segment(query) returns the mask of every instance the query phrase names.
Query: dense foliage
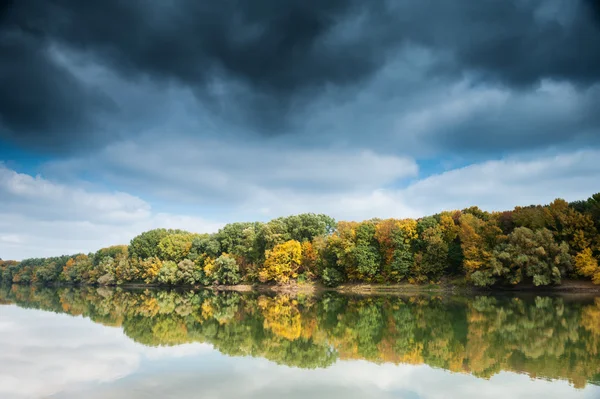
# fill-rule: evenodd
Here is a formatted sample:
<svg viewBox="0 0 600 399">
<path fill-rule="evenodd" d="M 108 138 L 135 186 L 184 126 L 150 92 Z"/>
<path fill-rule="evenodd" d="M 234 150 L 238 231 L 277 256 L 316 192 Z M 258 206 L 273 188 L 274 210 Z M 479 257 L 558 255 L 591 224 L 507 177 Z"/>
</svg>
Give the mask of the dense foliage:
<svg viewBox="0 0 600 399">
<path fill-rule="evenodd" d="M 382 283 L 408 282 L 413 283 L 438 282 L 443 276 L 464 277 L 469 283 L 479 286 L 530 284 L 538 286 L 557 285 L 565 278 L 581 278 L 600 283 L 600 192 L 587 200 L 570 203 L 559 199 L 546 206 L 517 207 L 511 211 L 490 213 L 473 207 L 458 211 L 446 212 L 418 219 L 376 219 L 360 222 L 336 222 L 326 215 L 306 214 L 275 219 L 269 222 L 237 223 L 228 224 L 214 234 L 196 234 L 179 230 L 156 229 L 143 233 L 131 240 L 130 245 L 105 248 L 93 253 L 20 261 L 0 261 L 0 279 L 6 283 L 56 283 L 114 285 L 137 283 L 168 285 L 202 285 L 264 282 L 279 283 L 316 280 L 332 287 L 347 282 Z"/>
<path fill-rule="evenodd" d="M 156 346 L 201 342 L 209 343 L 223 353 L 234 356 L 258 356 L 281 364 L 305 368 L 326 367 L 341 359 L 363 359 L 373 362 L 421 364 L 487 378 L 504 370 L 527 374 L 535 378 L 560 379 L 567 380 L 577 387 L 600 383 L 600 299 L 569 299 L 557 297 L 498 297 L 486 296 L 466 298 L 406 297 L 349 297 L 329 292 L 321 298 L 309 297 L 272 296 L 207 290 L 181 292 L 152 290 L 130 291 L 119 288 L 65 287 L 55 289 L 36 286 L 13 285 L 0 288 L 0 303 L 16 303 L 20 306 L 84 316 L 104 325 L 120 326 L 130 338 L 145 345 Z"/>
</svg>

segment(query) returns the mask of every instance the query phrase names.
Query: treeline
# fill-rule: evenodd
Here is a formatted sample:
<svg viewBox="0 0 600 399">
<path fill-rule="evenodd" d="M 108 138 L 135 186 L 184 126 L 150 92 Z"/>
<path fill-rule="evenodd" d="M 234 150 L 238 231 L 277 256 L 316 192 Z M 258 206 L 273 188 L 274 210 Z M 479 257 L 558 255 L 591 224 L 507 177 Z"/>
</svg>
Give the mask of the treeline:
<svg viewBox="0 0 600 399">
<path fill-rule="evenodd" d="M 7 283 L 116 285 L 130 283 L 158 284 L 167 286 L 254 283 L 278 283 L 319 281 L 331 287 L 350 282 L 387 284 L 405 282 L 415 283 L 436 282 L 445 276 L 464 277 L 466 281 L 477 286 L 512 285 L 524 283 L 540 286 L 560 284 L 564 278 L 584 278 L 600 284 L 600 192 L 587 200 L 568 203 L 560 198 L 545 206 L 516 207 L 513 211 L 489 213 L 476 207 L 442 213 L 418 219 L 374 219 L 361 222 L 336 222 L 329 216 L 318 214 L 305 214 L 275 219 L 269 222 L 239 223 L 228 224 L 214 234 L 197 234 L 180 230 L 155 229 L 141 234 L 133 239 L 128 246 L 116 246 L 102 249 L 95 253 L 14 261 L 0 261 L 0 278 Z"/>
<path fill-rule="evenodd" d="M 125 334 L 137 342 L 151 346 L 176 345 L 194 342 L 209 343 L 222 353 L 233 356 L 252 356 L 265 358 L 284 365 L 306 368 L 327 367 L 339 360 L 358 359 L 379 363 L 427 364 L 432 367 L 488 378 L 502 371 L 525 373 L 534 378 L 569 380 L 575 387 L 584 387 L 587 383 L 600 384 L 600 300 L 569 301 L 559 297 L 497 298 L 490 296 L 463 298 L 412 297 L 408 298 L 382 297 L 349 297 L 329 292 L 320 298 L 258 295 L 230 292 L 218 293 L 206 289 L 197 292 L 155 291 L 130 291 L 105 287 L 62 288 L 56 289 L 17 285 L 0 289 L 0 304 L 15 302 L 20 306 L 36 308 L 73 315 L 82 315 L 104 325 L 122 327 Z"/>
</svg>

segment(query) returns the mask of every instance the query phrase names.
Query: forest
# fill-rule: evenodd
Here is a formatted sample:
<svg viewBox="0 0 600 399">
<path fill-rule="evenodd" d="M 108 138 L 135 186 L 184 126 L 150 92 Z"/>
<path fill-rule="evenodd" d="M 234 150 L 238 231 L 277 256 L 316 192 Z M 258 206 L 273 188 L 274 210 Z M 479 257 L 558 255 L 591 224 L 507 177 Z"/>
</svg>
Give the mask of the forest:
<svg viewBox="0 0 600 399">
<path fill-rule="evenodd" d="M 427 365 L 457 373 L 467 373 L 482 378 L 488 378 L 502 371 L 524 373 L 534 378 L 567 380 L 577 388 L 600 383 L 600 299 L 587 298 L 574 300 L 557 297 L 523 296 L 489 296 L 449 297 L 422 296 L 404 297 L 383 296 L 351 297 L 328 291 L 321 296 L 260 295 L 255 293 L 221 292 L 210 290 L 129 290 L 117 287 L 49 287 L 15 285 L 0 287 L 0 305 L 14 303 L 22 307 L 86 317 L 101 325 L 121 327 L 126 335 L 135 341 L 148 346 L 170 346 L 196 342 L 209 343 L 222 353 L 232 356 L 249 356 L 265 358 L 276 363 L 299 368 L 325 368 L 340 360 L 364 360 L 376 363 Z"/>
<path fill-rule="evenodd" d="M 214 234 L 198 234 L 182 230 L 154 229 L 134 237 L 129 244 L 103 248 L 94 253 L 66 255 L 57 257 L 24 259 L 20 261 L 0 260 L 0 280 L 6 284 L 69 285 L 113 285 L 142 284 L 166 286 L 197 286 L 251 284 L 319 283 L 332 287 L 347 283 L 391 284 L 406 282 L 415 284 L 436 283 L 446 278 L 480 287 L 515 286 L 521 284 L 540 286 L 560 285 L 564 279 L 581 279 L 600 284 L 600 192 L 585 200 L 570 202 L 558 199 L 547 205 L 533 205 L 502 212 L 488 212 L 475 207 L 445 212 L 417 219 L 373 219 L 360 222 L 337 221 L 326 215 L 310 213 L 278 218 L 267 222 L 243 222 L 227 224 Z"/>
</svg>

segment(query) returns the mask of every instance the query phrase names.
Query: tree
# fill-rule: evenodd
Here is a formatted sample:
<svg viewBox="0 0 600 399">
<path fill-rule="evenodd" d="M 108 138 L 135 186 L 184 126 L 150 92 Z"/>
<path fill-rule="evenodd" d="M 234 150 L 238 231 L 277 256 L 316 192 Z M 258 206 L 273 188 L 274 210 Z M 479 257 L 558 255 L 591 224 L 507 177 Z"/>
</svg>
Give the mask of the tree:
<svg viewBox="0 0 600 399">
<path fill-rule="evenodd" d="M 220 251 L 240 258 L 243 264 L 247 264 L 256 263 L 261 261 L 264 254 L 265 242 L 264 244 L 263 223 L 252 223 L 244 222 L 242 223 L 235 223 L 227 224 L 215 234 L 215 239 L 220 243 Z"/>
<path fill-rule="evenodd" d="M 349 279 L 358 279 L 356 267 L 356 262 L 354 256 L 354 249 L 356 245 L 355 241 L 357 222 L 353 222 L 339 221 L 337 231 L 325 240 L 325 247 L 322 251 L 321 257 L 324 261 L 323 268 L 329 267 L 336 269 L 344 276 L 344 280 Z"/>
<path fill-rule="evenodd" d="M 566 242 L 574 254 L 581 251 L 590 246 L 596 247 L 598 234 L 594 225 L 594 222 L 589 214 L 583 214 L 578 212 L 574 209 L 565 201 L 561 199 L 556 199 L 544 209 L 547 221 L 548 227 L 553 233 L 557 242 Z"/>
<path fill-rule="evenodd" d="M 189 285 L 193 285 L 197 284 L 201 282 L 202 276 L 201 269 L 192 261 L 188 259 L 185 259 L 177 264 L 177 280 L 183 284 Z"/>
<path fill-rule="evenodd" d="M 340 261 L 337 255 L 342 252 L 340 245 L 341 241 L 338 233 L 334 233 L 333 235 L 324 237 L 316 237 L 313 242 L 313 247 L 317 253 L 317 266 L 316 264 L 317 277 L 325 284 L 329 286 L 335 286 L 340 284 L 346 280 L 345 267 Z"/>
<path fill-rule="evenodd" d="M 124 245 L 116 245 L 114 246 L 107 247 L 99 250 L 94 254 L 93 258 L 93 262 L 94 266 L 98 266 L 101 261 L 108 257 L 115 259 L 117 255 L 123 254 L 127 256 L 128 254 L 128 246 Z"/>
<path fill-rule="evenodd" d="M 216 258 L 206 257 L 203 264 L 202 270 L 204 275 L 204 280 L 201 282 L 205 285 L 209 285 L 217 281 L 217 276 L 216 274 L 217 266 L 215 262 Z"/>
<path fill-rule="evenodd" d="M 591 196 L 586 202 L 587 204 L 586 208 L 586 212 L 591 216 L 595 224 L 597 231 L 600 231 L 600 193 L 596 193 Z"/>
<path fill-rule="evenodd" d="M 577 254 L 575 258 L 574 257 L 575 271 L 582 276 L 591 278 L 595 284 L 600 284 L 600 268 L 597 259 L 593 256 L 591 248 L 585 248 L 584 250 Z"/>
<path fill-rule="evenodd" d="M 156 282 L 159 274 L 162 267 L 163 263 L 158 257 L 154 256 L 139 261 L 139 271 L 142 277 L 147 284 L 151 284 Z"/>
<path fill-rule="evenodd" d="M 128 248 L 128 253 L 131 258 L 138 258 L 145 259 L 150 257 L 154 257 L 159 255 L 158 245 L 162 238 L 170 234 L 168 230 L 161 228 L 144 232 L 132 239 Z"/>
<path fill-rule="evenodd" d="M 379 245 L 383 266 L 383 270 L 386 280 L 397 282 L 408 277 L 414 264 L 414 258 L 412 248 L 414 241 L 418 236 L 417 231 L 417 221 L 410 219 L 399 220 L 395 219 L 388 219 L 377 223 L 376 227 L 375 238 Z"/>
<path fill-rule="evenodd" d="M 441 230 L 443 238 L 446 243 L 450 243 L 457 239 L 459 232 L 460 228 L 455 222 L 455 217 L 457 220 L 460 216 L 460 211 L 455 211 L 454 213 L 448 212 L 443 212 L 438 215 L 438 224 Z"/>
<path fill-rule="evenodd" d="M 270 221 L 263 226 L 261 226 L 261 237 L 264 244 L 264 250 L 269 250 L 273 249 L 276 245 L 282 244 L 292 239 L 290 234 L 288 230 L 288 226 L 284 218 L 278 218 Z"/>
<path fill-rule="evenodd" d="M 98 278 L 97 283 L 100 285 L 114 285 L 116 282 L 116 262 L 114 258 L 110 256 L 106 256 L 98 263 L 98 273 L 100 277 Z"/>
<path fill-rule="evenodd" d="M 222 252 L 220 243 L 215 237 L 207 234 L 198 235 L 193 239 L 191 248 L 190 252 L 188 256 L 191 260 L 195 260 L 200 257 L 207 256 L 215 258 L 219 256 Z"/>
<path fill-rule="evenodd" d="M 55 262 L 49 262 L 49 264 L 38 267 L 34 270 L 33 280 L 32 281 L 36 283 L 44 284 L 48 284 L 54 281 L 56 277 L 55 272 Z"/>
<path fill-rule="evenodd" d="M 473 273 L 489 267 L 489 263 L 492 257 L 492 252 L 496 245 L 503 239 L 501 229 L 491 223 L 477 217 L 472 213 L 464 213 L 459 217 L 460 225 L 459 235 L 464 259 L 463 266 L 466 272 L 467 279 L 472 279 Z M 479 273 L 477 277 L 482 277 Z M 487 275 L 486 271 L 483 275 Z M 479 282 L 478 285 L 483 285 Z"/>
<path fill-rule="evenodd" d="M 117 255 L 115 258 L 115 277 L 118 284 L 122 284 L 128 282 L 134 282 L 139 281 L 143 279 L 143 274 L 140 269 L 140 263 L 139 258 L 129 258 L 124 255 Z"/>
<path fill-rule="evenodd" d="M 343 273 L 337 269 L 332 267 L 327 267 L 323 270 L 321 278 L 324 284 L 330 287 L 335 287 L 343 283 L 345 279 Z"/>
<path fill-rule="evenodd" d="M 158 244 L 158 257 L 162 260 L 169 260 L 178 263 L 185 259 L 188 255 L 192 247 L 192 242 L 197 236 L 194 234 L 186 232 L 179 232 L 181 233 L 169 234 L 161 239 Z"/>
<path fill-rule="evenodd" d="M 355 230 L 355 246 L 352 253 L 355 261 L 358 277 L 366 281 L 371 281 L 380 272 L 381 264 L 381 257 L 378 243 L 375 237 L 376 228 L 375 223 L 366 221 L 359 224 L 358 225 Z"/>
<path fill-rule="evenodd" d="M 224 253 L 216 259 L 214 263 L 216 268 L 215 273 L 215 277 L 217 282 L 221 284 L 229 285 L 233 285 L 237 284 L 241 281 L 241 277 L 238 265 L 234 257 L 228 254 Z"/>
<path fill-rule="evenodd" d="M 326 215 L 310 213 L 307 213 L 276 219 L 281 221 L 285 227 L 285 230 L 289 239 L 295 240 L 300 242 L 311 241 L 316 237 L 329 235 L 335 230 L 336 224 L 334 219 Z"/>
<path fill-rule="evenodd" d="M 420 250 L 415 257 L 415 267 L 414 276 L 416 280 L 420 282 L 431 281 L 435 281 L 439 280 L 444 272 L 448 267 L 448 245 L 444 238 L 442 228 L 438 225 L 433 225 L 422 231 L 419 237 L 419 244 Z"/>
<path fill-rule="evenodd" d="M 459 211 L 455 211 L 453 212 L 442 212 L 439 216 L 439 225 L 442 231 L 443 238 L 448 246 L 448 274 L 456 274 L 462 272 L 464 258 L 459 237 L 460 228 L 459 223 L 461 212 Z"/>
<path fill-rule="evenodd" d="M 302 248 L 300 243 L 295 240 L 290 240 L 280 244 L 276 245 L 273 249 L 266 252 L 266 258 L 263 266 L 259 271 L 259 278 L 261 282 L 273 281 L 280 283 L 287 283 L 291 279 L 297 278 L 297 273 L 302 261 Z"/>
<path fill-rule="evenodd" d="M 157 277 L 159 283 L 166 285 L 174 285 L 179 282 L 177 274 L 178 269 L 177 264 L 173 261 L 164 261 Z"/>
<path fill-rule="evenodd" d="M 301 267 L 299 271 L 301 273 L 305 273 L 308 278 L 314 278 L 317 273 L 318 254 L 313 245 L 311 241 L 305 241 L 301 243 L 302 261 Z"/>
<path fill-rule="evenodd" d="M 548 222 L 547 218 L 548 216 L 543 207 L 539 205 L 530 205 L 532 206 L 522 207 L 517 206 L 512 213 L 512 222 L 514 225 L 514 227 L 526 227 L 534 231 L 543 228 L 548 227 Z"/>
<path fill-rule="evenodd" d="M 493 258 L 490 263 L 490 268 L 480 271 L 478 275 L 473 277 L 477 285 L 491 285 L 480 283 L 484 281 L 493 283 L 500 281 L 510 284 L 516 284 L 526 280 L 532 281 L 537 286 L 555 284 L 560 284 L 562 278 L 571 267 L 571 258 L 567 244 L 563 242 L 559 244 L 555 242 L 552 232 L 545 228 L 534 231 L 525 227 L 518 227 L 508 237 L 508 241 L 499 245 L 494 251 Z"/>
<path fill-rule="evenodd" d="M 64 266 L 61 278 L 63 281 L 75 284 L 85 283 L 83 284 L 96 283 L 97 276 L 95 279 L 94 276 L 90 276 L 90 273 L 93 267 L 92 259 L 84 254 L 80 254 L 68 260 Z"/>
</svg>

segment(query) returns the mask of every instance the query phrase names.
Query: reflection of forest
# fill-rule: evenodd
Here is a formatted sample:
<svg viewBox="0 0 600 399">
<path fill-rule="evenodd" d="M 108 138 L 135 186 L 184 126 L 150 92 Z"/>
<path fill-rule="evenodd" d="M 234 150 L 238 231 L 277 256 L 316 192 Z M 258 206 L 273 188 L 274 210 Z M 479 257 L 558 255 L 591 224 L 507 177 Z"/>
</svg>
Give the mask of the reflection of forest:
<svg viewBox="0 0 600 399">
<path fill-rule="evenodd" d="M 109 326 L 121 326 L 129 337 L 145 345 L 175 345 L 191 342 L 207 342 L 223 353 L 236 356 L 247 355 L 263 357 L 281 364 L 306 368 L 327 367 L 338 359 L 364 359 L 374 362 L 422 364 L 483 377 L 489 377 L 503 370 L 524 373 L 536 378 L 567 379 L 577 387 L 582 387 L 588 382 L 600 384 L 600 298 L 584 301 L 569 301 L 556 297 L 514 298 L 478 297 L 468 298 L 441 298 L 349 297 L 331 293 L 319 298 L 297 298 L 234 293 L 155 291 L 127 291 L 102 288 L 71 288 L 53 289 L 24 286 L 0 288 L 0 303 L 15 303 L 20 306 L 85 316 L 98 323 Z"/>
</svg>

